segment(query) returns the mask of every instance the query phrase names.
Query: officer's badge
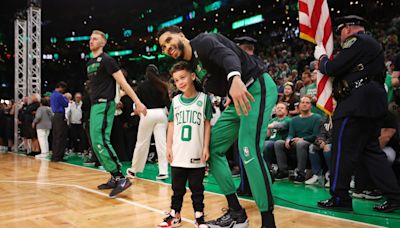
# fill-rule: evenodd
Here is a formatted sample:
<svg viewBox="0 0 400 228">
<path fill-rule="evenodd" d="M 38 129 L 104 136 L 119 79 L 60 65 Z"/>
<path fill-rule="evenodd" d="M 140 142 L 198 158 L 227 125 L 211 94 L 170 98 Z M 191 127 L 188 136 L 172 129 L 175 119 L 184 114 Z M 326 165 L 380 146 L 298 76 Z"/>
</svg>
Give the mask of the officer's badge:
<svg viewBox="0 0 400 228">
<path fill-rule="evenodd" d="M 357 41 L 357 37 L 353 37 L 349 39 L 348 39 L 345 41 L 344 42 L 342 46 L 343 50 L 345 48 L 349 48 Z"/>
</svg>

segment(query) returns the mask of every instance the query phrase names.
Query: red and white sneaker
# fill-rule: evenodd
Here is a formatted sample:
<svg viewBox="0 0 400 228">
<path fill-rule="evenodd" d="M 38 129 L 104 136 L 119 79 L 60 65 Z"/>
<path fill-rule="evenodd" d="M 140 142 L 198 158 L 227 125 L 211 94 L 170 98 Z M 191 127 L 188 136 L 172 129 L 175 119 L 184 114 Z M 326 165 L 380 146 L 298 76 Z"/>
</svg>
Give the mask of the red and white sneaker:
<svg viewBox="0 0 400 228">
<path fill-rule="evenodd" d="M 177 218 L 174 210 L 171 210 L 171 211 L 166 218 L 163 219 L 163 223 L 162 221 L 160 224 L 158 224 L 157 228 L 166 228 L 177 227 L 181 226 L 181 218 Z"/>
</svg>

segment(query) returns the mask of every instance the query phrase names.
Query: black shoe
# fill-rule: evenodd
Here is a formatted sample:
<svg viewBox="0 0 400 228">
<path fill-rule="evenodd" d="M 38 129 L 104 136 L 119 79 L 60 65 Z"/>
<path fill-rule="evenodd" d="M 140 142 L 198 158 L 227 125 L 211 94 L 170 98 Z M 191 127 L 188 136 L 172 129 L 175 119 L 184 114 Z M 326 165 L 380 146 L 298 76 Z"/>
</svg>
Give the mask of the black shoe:
<svg viewBox="0 0 400 228">
<path fill-rule="evenodd" d="M 340 198 L 336 197 L 333 197 L 327 200 L 321 201 L 320 200 L 317 204 L 319 207 L 330 210 L 347 211 L 353 211 L 351 199 L 350 201 L 340 201 Z"/>
<path fill-rule="evenodd" d="M 51 158 L 51 162 L 66 162 L 67 160 L 63 158 L 61 159 L 55 159 Z"/>
<path fill-rule="evenodd" d="M 216 220 L 208 221 L 207 224 L 210 228 L 235 227 L 236 228 L 245 228 L 249 226 L 249 221 L 246 214 L 245 209 L 242 209 L 238 211 L 234 211 L 230 209 L 223 209 L 224 212 L 225 210 L 225 214 Z"/>
<path fill-rule="evenodd" d="M 195 218 L 195 227 L 199 228 L 208 227 L 208 225 L 206 225 L 206 223 L 204 219 L 204 215 L 199 216 L 201 217 Z"/>
<path fill-rule="evenodd" d="M 287 171 L 279 171 L 275 174 L 274 178 L 275 176 L 275 180 L 279 181 L 280 180 L 288 179 L 289 176 Z"/>
<path fill-rule="evenodd" d="M 383 204 L 377 205 L 373 207 L 373 210 L 379 212 L 385 213 L 389 213 L 400 209 L 400 202 L 391 202 L 385 201 Z"/>
<path fill-rule="evenodd" d="M 116 183 L 117 181 L 115 188 L 111 191 L 112 192 L 108 195 L 112 198 L 116 197 L 119 194 L 129 188 L 132 184 L 129 180 L 129 179 L 125 177 L 121 177 L 121 178 L 116 179 Z"/>
<path fill-rule="evenodd" d="M 31 156 L 35 157 L 37 155 L 41 153 L 39 152 L 33 151 L 29 153 L 27 153 L 27 156 Z"/>
<path fill-rule="evenodd" d="M 105 183 L 98 186 L 96 187 L 100 190 L 110 189 L 114 189 L 116 187 L 117 183 L 114 177 L 112 177 L 108 180 L 109 181 Z"/>
<path fill-rule="evenodd" d="M 297 184 L 303 184 L 305 181 L 305 175 L 301 174 L 296 175 L 293 179 L 293 182 Z"/>
</svg>

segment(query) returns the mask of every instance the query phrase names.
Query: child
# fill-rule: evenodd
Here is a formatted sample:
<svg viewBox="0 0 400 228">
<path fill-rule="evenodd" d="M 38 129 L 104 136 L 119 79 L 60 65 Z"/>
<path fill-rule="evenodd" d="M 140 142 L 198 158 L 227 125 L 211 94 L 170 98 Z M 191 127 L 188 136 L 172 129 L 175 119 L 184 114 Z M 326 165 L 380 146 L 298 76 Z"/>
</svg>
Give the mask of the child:
<svg viewBox="0 0 400 228">
<path fill-rule="evenodd" d="M 203 210 L 204 190 L 203 181 L 205 173 L 206 162 L 209 157 L 210 127 L 211 129 L 210 121 L 212 117 L 212 111 L 211 102 L 205 93 L 199 91 L 203 90 L 201 86 L 196 80 L 196 76 L 189 63 L 182 61 L 175 64 L 170 71 L 178 90 L 182 93 L 175 96 L 172 101 L 168 118 L 169 122 L 168 126 L 167 143 L 167 158 L 171 166 L 173 195 L 171 199 L 171 210 L 168 216 L 157 226 L 160 228 L 180 226 L 181 221 L 181 217 L 180 213 L 184 195 L 186 191 L 186 182 L 188 181 L 192 196 L 191 196 L 195 213 L 196 227 L 208 227 L 205 223 Z"/>
</svg>

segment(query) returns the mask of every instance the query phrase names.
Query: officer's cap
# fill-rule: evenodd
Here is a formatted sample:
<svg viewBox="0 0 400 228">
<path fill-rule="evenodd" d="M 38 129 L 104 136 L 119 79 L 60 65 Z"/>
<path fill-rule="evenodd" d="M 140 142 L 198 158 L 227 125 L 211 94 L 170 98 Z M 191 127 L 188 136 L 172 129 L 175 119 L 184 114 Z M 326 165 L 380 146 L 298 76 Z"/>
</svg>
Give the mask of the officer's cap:
<svg viewBox="0 0 400 228">
<path fill-rule="evenodd" d="M 257 40 L 251 37 L 247 36 L 244 36 L 240 37 L 234 38 L 234 41 L 240 44 L 250 44 L 255 45 L 257 42 Z"/>
<path fill-rule="evenodd" d="M 363 18 L 359 16 L 355 15 L 350 15 L 346 16 L 339 18 L 336 20 L 338 25 L 337 24 L 336 31 L 336 32 L 340 32 L 343 27 L 350 25 L 359 25 L 365 27 L 367 26 L 367 21 Z"/>
</svg>

